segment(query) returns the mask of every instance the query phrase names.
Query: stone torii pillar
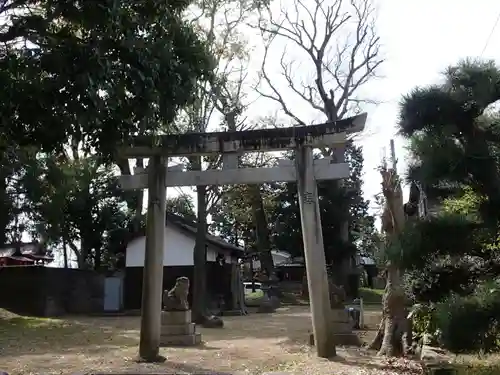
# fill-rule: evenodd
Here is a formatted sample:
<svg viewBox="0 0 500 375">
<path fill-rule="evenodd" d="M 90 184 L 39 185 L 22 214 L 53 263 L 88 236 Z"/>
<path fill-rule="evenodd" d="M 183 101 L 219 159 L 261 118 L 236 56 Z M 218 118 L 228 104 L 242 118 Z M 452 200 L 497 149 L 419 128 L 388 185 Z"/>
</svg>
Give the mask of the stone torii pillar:
<svg viewBox="0 0 500 375">
<path fill-rule="evenodd" d="M 151 362 L 160 359 L 159 355 L 161 324 L 162 296 L 163 292 L 163 258 L 166 204 L 166 177 L 165 158 L 157 155 L 149 159 L 148 170 L 148 204 L 146 230 L 146 236 L 144 260 L 141 311 L 141 330 L 139 346 L 139 358 Z"/>
<path fill-rule="evenodd" d="M 313 329 L 318 357 L 327 358 L 336 355 L 335 344 L 331 325 L 329 288 L 324 249 L 317 185 L 314 175 L 313 154 L 312 147 L 302 146 L 296 150 L 296 164 L 299 202 L 306 268 Z"/>
</svg>

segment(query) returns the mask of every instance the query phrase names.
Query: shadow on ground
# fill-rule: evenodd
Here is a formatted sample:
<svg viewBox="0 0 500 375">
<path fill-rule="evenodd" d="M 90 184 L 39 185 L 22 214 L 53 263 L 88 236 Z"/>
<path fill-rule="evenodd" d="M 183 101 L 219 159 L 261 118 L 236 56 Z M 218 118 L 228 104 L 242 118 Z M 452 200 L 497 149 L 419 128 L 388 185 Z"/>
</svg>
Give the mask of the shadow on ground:
<svg viewBox="0 0 500 375">
<path fill-rule="evenodd" d="M 83 349 L 89 354 L 115 348 L 133 347 L 138 345 L 140 322 L 140 318 L 135 316 L 117 316 L 113 317 L 69 317 L 62 319 L 49 319 L 26 317 L 17 317 L 0 320 L 0 355 L 12 355 L 79 352 Z M 205 345 L 196 348 L 200 350 L 214 350 L 226 346 L 232 341 L 242 342 L 249 338 L 262 339 L 272 339 L 275 344 L 287 346 L 293 352 L 302 351 L 303 347 L 308 344 L 311 328 L 309 306 L 293 306 L 279 309 L 277 313 L 269 314 L 252 314 L 245 316 L 227 317 L 223 318 L 225 325 L 223 329 L 211 329 L 196 327 L 202 334 Z M 363 339 L 367 332 L 359 332 Z"/>
</svg>

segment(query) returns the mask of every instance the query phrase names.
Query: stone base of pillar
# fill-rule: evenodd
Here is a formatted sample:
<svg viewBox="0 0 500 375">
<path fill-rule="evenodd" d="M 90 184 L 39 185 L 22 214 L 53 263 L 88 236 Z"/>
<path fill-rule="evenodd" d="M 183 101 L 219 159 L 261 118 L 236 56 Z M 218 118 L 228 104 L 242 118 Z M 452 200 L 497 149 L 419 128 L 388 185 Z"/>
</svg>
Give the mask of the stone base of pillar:
<svg viewBox="0 0 500 375">
<path fill-rule="evenodd" d="M 235 309 L 237 310 L 227 310 L 221 311 L 221 316 L 241 316 L 246 315 L 245 312 L 240 309 Z"/>
<path fill-rule="evenodd" d="M 196 333 L 196 325 L 191 320 L 191 310 L 185 311 L 162 311 L 161 318 L 161 325 L 160 346 L 164 347 L 169 346 L 193 346 L 201 344 L 201 333 Z"/>
<path fill-rule="evenodd" d="M 335 345 L 346 346 L 362 346 L 362 341 L 358 336 L 352 329 L 352 322 L 347 312 L 343 309 L 332 309 L 331 314 L 333 334 L 333 338 Z M 313 333 L 310 333 L 309 340 L 310 345 L 314 345 L 314 337 Z"/>
<path fill-rule="evenodd" d="M 348 313 L 345 309 L 332 309 L 331 311 L 332 327 L 334 331 L 334 341 L 337 345 L 358 346 L 362 346 L 362 341 L 354 331 L 353 333 L 353 322 Z"/>
</svg>

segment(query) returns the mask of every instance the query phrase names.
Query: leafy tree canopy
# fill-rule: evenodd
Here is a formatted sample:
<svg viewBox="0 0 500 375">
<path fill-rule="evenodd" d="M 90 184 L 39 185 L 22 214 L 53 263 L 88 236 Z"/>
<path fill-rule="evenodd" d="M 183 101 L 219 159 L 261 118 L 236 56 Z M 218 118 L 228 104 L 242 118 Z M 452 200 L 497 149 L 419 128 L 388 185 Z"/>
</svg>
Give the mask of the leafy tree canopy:
<svg viewBox="0 0 500 375">
<path fill-rule="evenodd" d="M 465 60 L 447 69 L 443 76 L 443 83 L 422 88 L 417 88 L 402 99 L 399 127 L 402 134 L 411 139 L 410 152 L 413 158 L 409 177 L 419 182 L 430 195 L 444 198 L 453 192 L 460 191 L 463 186 L 468 186 L 485 198 L 481 208 L 482 217 L 490 221 L 491 227 L 496 227 L 500 213 L 500 177 L 498 167 L 499 122 L 497 113 L 491 111 L 491 105 L 500 99 L 500 71 L 493 61 L 485 61 Z"/>
<path fill-rule="evenodd" d="M 478 280 L 497 276 L 500 269 L 499 265 L 497 233 L 500 216 L 500 202 L 499 115 L 494 106 L 500 97 L 500 71 L 493 61 L 464 60 L 446 70 L 441 83 L 427 87 L 417 88 L 402 99 L 399 124 L 400 132 L 409 140 L 410 166 L 408 176 L 409 180 L 417 183 L 428 197 L 433 213 L 427 218 L 408 222 L 399 239 L 386 253 L 408 271 L 407 276 L 408 284 L 415 297 L 423 301 L 437 301 L 448 295 L 452 291 L 467 294 Z"/>
<path fill-rule="evenodd" d="M 173 121 L 179 107 L 191 101 L 196 80 L 209 77 L 211 62 L 204 46 L 192 28 L 183 19 L 182 13 L 191 2 L 123 1 L 45 1 L 22 0 L 3 2 L 0 10 L 3 25 L 0 40 L 5 46 L 0 53 L 0 83 L 2 87 L 0 111 L 0 132 L 20 144 L 33 144 L 48 151 L 61 150 L 69 139 L 82 143 L 85 150 L 97 150 L 108 156 L 113 154 L 117 143 L 132 135 L 154 130 Z"/>
</svg>

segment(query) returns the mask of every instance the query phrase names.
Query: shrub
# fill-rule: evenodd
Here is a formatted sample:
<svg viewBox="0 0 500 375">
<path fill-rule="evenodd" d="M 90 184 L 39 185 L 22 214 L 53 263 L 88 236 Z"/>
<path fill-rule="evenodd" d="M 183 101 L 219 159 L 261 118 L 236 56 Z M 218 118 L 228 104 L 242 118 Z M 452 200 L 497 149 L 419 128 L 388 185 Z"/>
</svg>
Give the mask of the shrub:
<svg viewBox="0 0 500 375">
<path fill-rule="evenodd" d="M 433 341 L 438 341 L 440 334 L 439 330 L 437 326 L 436 311 L 435 305 L 431 304 L 417 304 L 412 307 L 411 313 L 413 337 L 416 341 L 420 341 L 426 334 L 431 336 Z"/>
<path fill-rule="evenodd" d="M 468 365 L 459 366 L 458 369 L 457 375 L 496 375 L 500 374 L 500 365 L 492 365 L 484 364 L 486 365 L 478 364 Z"/>
<path fill-rule="evenodd" d="M 434 259 L 433 263 L 421 269 L 407 272 L 404 278 L 404 287 L 408 295 L 416 302 L 438 302 L 442 301 L 452 293 L 463 295 L 469 294 L 474 290 L 471 286 L 476 282 L 477 278 L 476 273 L 472 271 L 473 268 L 468 258 L 462 259 L 458 262 L 454 259 L 444 258 Z"/>
<path fill-rule="evenodd" d="M 437 326 L 441 331 L 441 337 L 443 345 L 446 349 L 456 353 L 472 351 L 481 352 L 485 353 L 500 349 L 500 291 L 496 284 L 490 284 L 479 286 L 472 295 L 466 297 L 453 295 L 444 302 L 437 305 L 436 314 Z"/>
</svg>

